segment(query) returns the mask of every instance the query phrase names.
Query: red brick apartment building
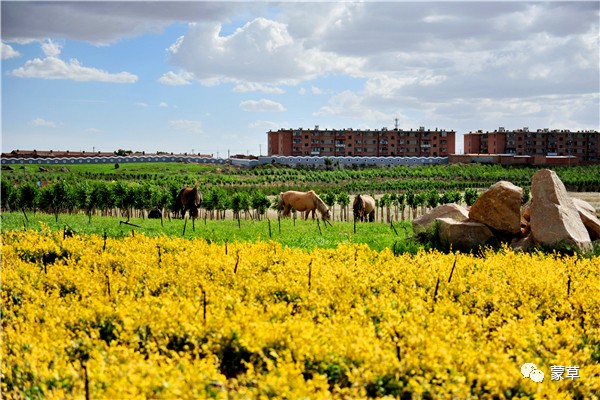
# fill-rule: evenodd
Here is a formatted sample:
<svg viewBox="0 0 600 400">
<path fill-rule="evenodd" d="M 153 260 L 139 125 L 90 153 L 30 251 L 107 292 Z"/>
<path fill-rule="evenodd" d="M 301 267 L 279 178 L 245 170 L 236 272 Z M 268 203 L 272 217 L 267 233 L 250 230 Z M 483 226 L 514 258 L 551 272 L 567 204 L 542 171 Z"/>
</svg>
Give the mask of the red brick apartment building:
<svg viewBox="0 0 600 400">
<path fill-rule="evenodd" d="M 283 129 L 268 132 L 268 156 L 363 156 L 367 157 L 402 156 L 447 156 L 455 151 L 455 132 L 443 130 L 426 130 L 423 126 L 416 130 L 387 129 L 375 130 L 346 129 L 338 130 L 319 129 L 318 125 L 313 129 Z"/>
<path fill-rule="evenodd" d="M 600 133 L 596 131 L 580 131 L 539 129 L 535 131 L 531 131 L 527 128 L 515 130 L 506 130 L 502 127 L 492 132 L 475 131 L 464 135 L 464 154 L 510 154 L 518 156 L 574 156 L 584 163 L 595 163 L 600 162 Z"/>
</svg>

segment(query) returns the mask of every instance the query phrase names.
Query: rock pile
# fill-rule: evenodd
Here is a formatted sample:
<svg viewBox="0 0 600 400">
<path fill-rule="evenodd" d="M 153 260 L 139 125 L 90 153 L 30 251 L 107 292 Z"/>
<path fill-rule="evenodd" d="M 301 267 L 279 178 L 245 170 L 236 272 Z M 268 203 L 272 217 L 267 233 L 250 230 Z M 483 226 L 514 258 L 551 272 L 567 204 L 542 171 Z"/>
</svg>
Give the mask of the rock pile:
<svg viewBox="0 0 600 400">
<path fill-rule="evenodd" d="M 470 209 L 456 204 L 447 204 L 437 207 L 413 221 L 414 232 L 420 237 L 426 237 L 436 222 L 439 224 L 436 234 L 441 242 L 451 245 L 453 250 L 468 251 L 488 243 L 493 240 L 511 243 L 514 249 L 526 250 L 537 245 L 552 248 L 571 248 L 584 252 L 592 250 L 592 241 L 600 238 L 600 221 L 596 216 L 596 210 L 587 202 L 569 197 L 564 185 L 555 172 L 544 168 L 533 175 L 530 201 L 522 207 L 523 189 L 505 181 L 498 182 L 481 194 Z"/>
</svg>

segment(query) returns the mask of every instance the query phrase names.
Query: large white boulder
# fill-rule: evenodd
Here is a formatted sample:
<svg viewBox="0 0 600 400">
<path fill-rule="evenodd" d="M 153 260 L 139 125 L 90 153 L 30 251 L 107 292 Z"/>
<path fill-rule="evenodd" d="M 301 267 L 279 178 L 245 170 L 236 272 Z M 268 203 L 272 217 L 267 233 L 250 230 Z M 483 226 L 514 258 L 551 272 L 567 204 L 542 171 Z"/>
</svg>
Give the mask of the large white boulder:
<svg viewBox="0 0 600 400">
<path fill-rule="evenodd" d="M 472 221 L 457 221 L 451 218 L 438 218 L 439 226 L 438 232 L 439 238 L 442 242 L 451 245 L 453 250 L 465 251 L 469 251 L 480 246 L 485 245 L 488 240 L 495 237 L 487 226 L 481 223 Z"/>
<path fill-rule="evenodd" d="M 600 220 L 596 216 L 596 210 L 592 205 L 585 201 L 577 198 L 572 198 L 581 219 L 589 234 L 591 240 L 600 239 Z"/>
<path fill-rule="evenodd" d="M 446 204 L 436 207 L 427 213 L 417 218 L 412 221 L 414 233 L 420 236 L 426 233 L 433 225 L 437 218 L 451 218 L 458 221 L 463 221 L 468 219 L 468 212 L 466 208 L 454 203 Z"/>
<path fill-rule="evenodd" d="M 564 245 L 574 246 L 582 251 L 588 251 L 592 249 L 591 239 L 580 217 L 574 202 L 569 196 L 563 183 L 553 171 L 546 169 L 542 169 L 535 173 L 532 178 L 531 203 L 529 208 L 531 233 L 533 240 L 538 243 L 551 246 Z"/>
<path fill-rule="evenodd" d="M 495 230 L 504 233 L 515 235 L 521 233 L 521 205 L 523 189 L 507 181 L 499 181 L 491 186 L 490 188 L 479 196 L 469 211 L 469 219 L 475 221 L 482 223 Z"/>
</svg>

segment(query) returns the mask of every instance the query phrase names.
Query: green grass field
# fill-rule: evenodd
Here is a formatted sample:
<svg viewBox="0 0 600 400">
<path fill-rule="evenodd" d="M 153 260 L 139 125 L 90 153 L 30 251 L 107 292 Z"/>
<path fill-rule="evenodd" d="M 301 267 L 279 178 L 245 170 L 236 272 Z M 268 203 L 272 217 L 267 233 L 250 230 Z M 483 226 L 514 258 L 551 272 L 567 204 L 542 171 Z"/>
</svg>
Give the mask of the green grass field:
<svg viewBox="0 0 600 400">
<path fill-rule="evenodd" d="M 112 163 L 100 164 L 19 164 L 13 165 L 14 171 L 7 171 L 6 174 L 36 174 L 40 173 L 40 167 L 46 169 L 48 174 L 56 173 L 59 174 L 83 174 L 87 173 L 111 175 L 116 177 L 124 175 L 128 175 L 141 173 L 156 174 L 168 174 L 175 175 L 181 173 L 192 173 L 215 172 L 218 168 L 223 169 L 223 166 L 218 165 L 176 162 L 151 162 L 143 163 L 123 163 L 119 164 L 119 168 L 115 168 L 115 164 Z M 61 172 L 62 168 L 67 168 L 69 172 Z"/>
<path fill-rule="evenodd" d="M 39 213 L 27 213 L 27 220 L 22 212 L 6 212 L 1 214 L 1 230 L 33 229 L 39 230 L 46 226 L 52 230 L 71 230 L 77 233 L 105 235 L 115 238 L 141 234 L 149 236 L 165 235 L 170 237 L 203 238 L 208 241 L 219 243 L 241 241 L 277 241 L 285 246 L 310 250 L 316 247 L 323 248 L 334 248 L 343 243 L 356 243 L 365 244 L 374 250 L 392 249 L 398 252 L 408 252 L 415 253 L 422 246 L 412 238 L 412 225 L 406 221 L 394 223 L 394 228 L 385 223 L 357 223 L 355 234 L 353 222 L 337 222 L 327 226 L 321 221 L 311 220 L 275 219 L 258 221 L 241 219 L 238 227 L 238 221 L 234 219 L 218 220 L 199 220 L 164 219 L 162 226 L 160 220 L 154 219 L 131 218 L 128 224 L 123 223 L 127 218 L 94 216 L 90 222 L 85 214 L 60 214 L 57 222 L 54 215 Z"/>
</svg>

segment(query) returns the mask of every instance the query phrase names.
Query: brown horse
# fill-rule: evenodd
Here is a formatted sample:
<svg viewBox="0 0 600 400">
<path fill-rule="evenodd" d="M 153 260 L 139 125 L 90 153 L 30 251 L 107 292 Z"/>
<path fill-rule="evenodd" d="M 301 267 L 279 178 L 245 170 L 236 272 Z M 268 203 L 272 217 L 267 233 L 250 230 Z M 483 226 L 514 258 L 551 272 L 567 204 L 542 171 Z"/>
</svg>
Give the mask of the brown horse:
<svg viewBox="0 0 600 400">
<path fill-rule="evenodd" d="M 193 188 L 185 188 L 181 189 L 175 201 L 174 211 L 176 218 L 181 211 L 181 218 L 185 218 L 185 214 L 189 209 L 189 214 L 191 218 L 197 218 L 199 214 L 198 210 L 202 203 L 202 195 L 200 191 L 195 187 Z"/>
<path fill-rule="evenodd" d="M 283 207 L 282 215 L 285 217 L 289 216 L 291 208 L 297 211 L 302 211 L 306 212 L 305 219 L 307 219 L 310 211 L 314 220 L 315 216 L 315 210 L 318 210 L 324 220 L 330 220 L 330 211 L 320 197 L 312 190 L 307 192 L 289 191 L 280 193 L 277 207 L 280 211 Z"/>
<path fill-rule="evenodd" d="M 359 219 L 363 222 L 366 214 L 369 222 L 373 222 L 375 218 L 375 214 L 376 204 L 374 198 L 368 195 L 357 195 L 354 200 L 353 205 L 353 210 L 355 219 Z"/>
</svg>

